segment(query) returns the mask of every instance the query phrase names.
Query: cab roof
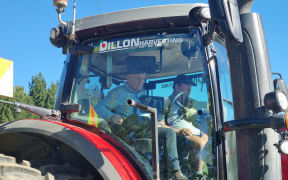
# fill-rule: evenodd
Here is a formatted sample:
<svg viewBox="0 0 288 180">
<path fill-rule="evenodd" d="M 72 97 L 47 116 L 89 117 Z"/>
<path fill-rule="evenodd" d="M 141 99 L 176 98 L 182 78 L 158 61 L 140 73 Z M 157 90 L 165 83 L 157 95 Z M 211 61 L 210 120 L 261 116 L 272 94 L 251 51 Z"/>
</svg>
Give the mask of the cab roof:
<svg viewBox="0 0 288 180">
<path fill-rule="evenodd" d="M 159 29 L 164 28 L 183 27 L 187 27 L 189 23 L 188 17 L 190 10 L 196 7 L 200 7 L 209 6 L 206 4 L 197 3 L 193 4 L 177 4 L 156 6 L 139 8 L 114 12 L 92 16 L 83 18 L 76 20 L 76 25 L 75 29 L 77 37 L 81 40 L 106 36 L 116 34 L 123 33 L 127 33 L 137 31 Z M 68 22 L 68 32 L 72 32 L 71 31 L 72 22 Z"/>
</svg>

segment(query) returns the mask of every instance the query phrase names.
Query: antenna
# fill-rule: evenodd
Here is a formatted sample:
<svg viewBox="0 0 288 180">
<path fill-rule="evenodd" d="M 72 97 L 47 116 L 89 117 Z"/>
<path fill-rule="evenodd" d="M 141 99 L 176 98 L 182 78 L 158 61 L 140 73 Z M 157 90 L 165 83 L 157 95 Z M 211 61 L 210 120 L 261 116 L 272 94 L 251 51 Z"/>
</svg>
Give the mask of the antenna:
<svg viewBox="0 0 288 180">
<path fill-rule="evenodd" d="M 68 0 L 53 0 L 53 5 L 57 8 L 56 10 L 58 14 L 58 19 L 60 23 L 61 24 L 65 26 L 69 25 L 68 24 L 68 23 L 63 21 L 62 18 L 62 13 L 66 12 L 65 11 L 65 7 L 66 8 L 68 4 Z M 68 39 L 74 42 L 76 41 L 75 38 L 75 32 L 76 16 L 76 0 L 74 0 L 73 7 L 73 17 L 71 33 L 69 34 Z"/>
<path fill-rule="evenodd" d="M 67 26 L 67 22 L 62 21 L 62 13 L 66 12 L 65 11 L 65 7 L 66 8 L 68 4 L 68 0 L 53 0 L 53 5 L 57 8 L 56 10 L 58 14 L 58 19 L 61 24 L 65 26 Z"/>
</svg>

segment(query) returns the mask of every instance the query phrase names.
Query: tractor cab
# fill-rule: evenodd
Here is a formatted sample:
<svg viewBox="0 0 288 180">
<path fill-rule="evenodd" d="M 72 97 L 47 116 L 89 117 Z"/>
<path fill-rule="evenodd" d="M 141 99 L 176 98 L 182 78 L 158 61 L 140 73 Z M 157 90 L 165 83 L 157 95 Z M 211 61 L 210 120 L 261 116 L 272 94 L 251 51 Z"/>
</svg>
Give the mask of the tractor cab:
<svg viewBox="0 0 288 180">
<path fill-rule="evenodd" d="M 139 35 L 126 36 L 115 38 L 86 41 L 94 50 L 90 53 L 79 56 L 75 69 L 75 78 L 71 92 L 71 103 L 78 104 L 82 107 L 79 112 L 71 114 L 71 119 L 87 123 L 100 129 L 112 136 L 134 156 L 137 163 L 151 175 L 152 147 L 151 130 L 153 129 L 150 114 L 130 106 L 127 104 L 127 100 L 131 99 L 137 102 L 157 109 L 157 128 L 162 128 L 161 121 L 167 125 L 173 127 L 165 118 L 175 105 L 179 106 L 177 114 L 172 117 L 175 119 L 185 120 L 189 128 L 189 124 L 195 127 L 195 134 L 199 135 L 196 131 L 200 131 L 208 136 L 208 142 L 201 153 L 201 157 L 205 165 L 205 172 L 208 177 L 214 178 L 216 171 L 216 161 L 213 148 L 213 141 L 214 125 L 210 83 L 204 44 L 201 35 L 201 30 L 197 27 L 192 27 L 176 32 L 163 30 Z M 190 175 L 193 173 L 193 147 L 185 141 L 173 145 L 178 151 L 179 156 L 183 154 L 183 157 L 179 158 L 179 162 L 183 166 L 182 171 Z M 169 161 L 167 158 L 168 151 L 165 146 L 165 139 L 159 133 L 158 137 L 160 160 L 160 170 L 167 179 L 169 168 Z M 189 92 L 183 91 L 173 95 L 173 89 L 175 85 L 175 78 L 185 75 L 186 80 L 189 84 Z M 123 123 L 113 122 L 113 116 L 118 115 L 123 119 Z M 187 99 L 190 102 L 184 104 L 183 99 Z M 188 108 L 187 112 L 182 112 L 183 108 Z M 182 118 L 186 113 L 189 114 L 186 118 Z"/>
<path fill-rule="evenodd" d="M 68 49 L 62 79 L 66 78 L 65 83 L 60 83 L 58 94 L 55 105 L 58 110 L 63 102 L 80 105 L 79 112 L 68 113 L 67 119 L 91 125 L 103 131 L 120 143 L 136 163 L 146 173 L 148 180 L 153 177 L 155 167 L 159 167 L 158 172 L 163 179 L 173 176 L 173 160 L 169 155 L 171 149 L 178 152 L 175 157 L 179 165 L 178 169 L 182 171 L 187 177 L 192 177 L 198 170 L 211 179 L 215 179 L 217 175 L 217 161 L 216 157 L 217 147 L 215 116 L 215 103 L 212 90 L 216 87 L 211 83 L 211 73 L 215 74 L 216 64 L 212 63 L 209 68 L 209 51 L 216 48 L 221 66 L 221 83 L 225 84 L 226 90 L 231 88 L 226 53 L 223 40 L 219 34 L 211 34 L 216 41 L 208 46 L 206 36 L 207 22 L 207 6 L 202 4 L 191 4 L 189 5 L 170 5 L 135 9 L 90 17 L 76 21 L 76 36 L 81 43 L 76 44 Z M 145 106 L 157 109 L 156 118 L 152 119 L 151 114 L 126 104 L 129 99 Z M 170 140 L 161 133 L 163 128 L 168 128 L 176 135 L 177 141 L 168 148 L 167 144 Z M 226 94 L 225 100 L 226 111 L 225 118 L 233 119 L 233 107 L 227 103 L 232 101 L 231 93 Z M 200 139 L 205 136 L 205 140 L 196 146 L 185 134 L 177 132 L 187 127 L 192 135 Z M 61 44 L 61 37 L 50 37 L 51 41 L 54 45 Z M 185 124 L 177 127 L 176 120 L 180 120 Z M 187 85 L 186 90 L 181 90 L 182 84 Z M 159 157 L 159 161 L 153 161 L 153 156 Z M 155 129 L 159 134 L 153 136 Z M 179 77 L 186 77 L 179 82 Z"/>
<path fill-rule="evenodd" d="M 251 57 L 246 54 L 241 55 L 246 35 L 243 41 L 239 17 L 238 6 L 233 11 L 232 18 L 226 18 L 227 22 L 223 20 L 220 11 L 224 7 L 212 3 L 210 10 L 206 4 L 185 4 L 158 6 L 134 9 L 92 16 L 64 23 L 60 21 L 61 25 L 51 30 L 50 40 L 53 45 L 62 48 L 62 52 L 67 55 L 55 102 L 55 109 L 61 111 L 61 116 L 65 122 L 92 127 L 108 142 L 114 144 L 136 168 L 144 179 L 166 179 L 173 178 L 177 170 L 190 179 L 196 178 L 217 179 L 238 179 L 238 176 L 246 177 L 239 165 L 246 163 L 247 159 L 257 157 L 252 154 L 246 153 L 247 158 L 242 158 L 246 147 L 244 141 L 254 142 L 253 136 L 244 139 L 234 130 L 254 128 L 275 128 L 284 127 L 286 121 L 283 116 L 252 117 L 248 116 L 239 116 L 239 112 L 247 107 L 251 99 L 245 88 L 254 88 L 254 83 L 255 74 L 249 75 L 245 61 L 238 58 Z M 269 106 L 278 107 L 279 103 L 268 103 L 264 109 L 268 113 Z M 247 27 L 257 19 L 247 19 Z M 274 97 L 269 100 L 269 94 L 267 102 L 277 102 Z M 229 7 L 238 4 L 233 2 Z M 229 51 L 231 58 L 226 57 Z M 234 120 L 235 113 L 239 117 Z M 256 79 L 264 76 L 257 75 Z M 237 87 L 240 83 L 242 90 Z M 255 69 L 253 62 L 251 69 Z M 267 66 L 267 73 L 271 72 Z M 259 90 L 255 88 L 250 92 Z M 279 139 L 275 138 L 275 144 Z M 273 91 L 271 96 L 275 97 Z M 238 147 L 243 144 L 243 148 Z M 276 168 L 275 172 L 280 170 Z"/>
</svg>

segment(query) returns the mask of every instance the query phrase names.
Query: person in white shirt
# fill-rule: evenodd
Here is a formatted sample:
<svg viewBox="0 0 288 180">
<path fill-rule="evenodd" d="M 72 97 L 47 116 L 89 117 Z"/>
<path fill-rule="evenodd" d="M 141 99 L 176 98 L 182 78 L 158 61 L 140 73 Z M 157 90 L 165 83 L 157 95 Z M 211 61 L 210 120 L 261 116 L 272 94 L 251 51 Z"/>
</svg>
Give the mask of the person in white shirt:
<svg viewBox="0 0 288 180">
<path fill-rule="evenodd" d="M 182 104 L 184 106 L 188 102 L 188 98 L 191 90 L 191 86 L 193 83 L 191 79 L 187 75 L 181 74 L 176 77 L 174 81 L 173 89 L 173 93 L 169 97 L 169 101 L 168 110 L 165 115 L 165 124 L 161 125 L 164 127 L 168 127 L 174 130 L 180 138 L 177 138 L 177 142 L 182 141 L 184 136 L 186 141 L 188 141 L 190 145 L 190 151 L 194 156 L 194 162 L 193 166 L 196 167 L 195 176 L 201 177 L 204 176 L 202 170 L 203 166 L 203 162 L 201 159 L 201 153 L 204 147 L 208 141 L 208 137 L 206 133 L 203 132 L 199 129 L 195 127 L 192 123 L 187 121 L 184 117 L 185 111 L 189 111 L 190 115 L 196 115 L 197 110 L 193 108 L 189 108 L 181 107 Z M 181 104 L 179 106 L 179 101 Z M 181 152 L 178 150 L 179 154 Z"/>
</svg>

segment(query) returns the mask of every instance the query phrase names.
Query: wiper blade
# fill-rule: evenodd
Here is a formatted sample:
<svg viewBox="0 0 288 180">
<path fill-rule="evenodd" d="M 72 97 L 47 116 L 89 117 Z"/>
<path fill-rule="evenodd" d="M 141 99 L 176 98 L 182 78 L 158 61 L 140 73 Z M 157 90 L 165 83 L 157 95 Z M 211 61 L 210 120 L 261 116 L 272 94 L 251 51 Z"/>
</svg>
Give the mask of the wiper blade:
<svg viewBox="0 0 288 180">
<path fill-rule="evenodd" d="M 16 107 L 38 115 L 42 119 L 49 119 L 49 117 L 58 118 L 62 117 L 60 111 L 52 110 L 53 109 L 48 109 L 40 107 L 30 105 L 22 103 L 15 102 L 11 102 L 2 100 L 0 100 L 0 104 L 1 103 L 12 105 Z"/>
</svg>

